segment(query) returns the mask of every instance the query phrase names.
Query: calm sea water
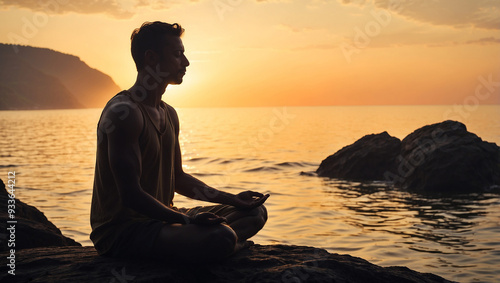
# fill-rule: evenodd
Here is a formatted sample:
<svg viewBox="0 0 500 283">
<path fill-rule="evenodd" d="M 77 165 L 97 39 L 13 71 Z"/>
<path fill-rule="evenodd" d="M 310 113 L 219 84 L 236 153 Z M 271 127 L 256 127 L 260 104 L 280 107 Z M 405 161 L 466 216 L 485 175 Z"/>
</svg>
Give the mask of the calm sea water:
<svg viewBox="0 0 500 283">
<path fill-rule="evenodd" d="M 385 131 L 401 139 L 418 127 L 450 118 L 464 122 L 470 130 L 485 140 L 500 144 L 500 106 L 483 106 L 459 111 L 452 106 L 364 106 L 358 107 L 244 108 L 214 109 L 178 109 L 181 122 L 181 142 L 186 170 L 211 185 L 233 193 L 245 190 L 253 190 L 272 194 L 266 204 L 270 215 L 267 225 L 253 240 L 261 244 L 281 243 L 322 247 L 332 252 L 357 256 L 383 266 L 402 265 L 421 272 L 431 272 L 452 280 L 463 282 L 499 282 L 500 276 L 500 194 L 422 195 L 396 190 L 379 183 L 364 184 L 308 176 L 300 173 L 315 171 L 321 161 L 329 155 L 365 135 Z M 91 245 L 88 235 L 90 231 L 89 216 L 95 157 L 95 129 L 100 113 L 99 108 L 86 110 L 10 111 L 0 112 L 0 178 L 5 180 L 9 171 L 16 171 L 17 198 L 37 207 L 68 236 L 85 245 Z M 199 205 L 203 203 L 176 196 L 175 203 L 178 207 Z"/>
</svg>

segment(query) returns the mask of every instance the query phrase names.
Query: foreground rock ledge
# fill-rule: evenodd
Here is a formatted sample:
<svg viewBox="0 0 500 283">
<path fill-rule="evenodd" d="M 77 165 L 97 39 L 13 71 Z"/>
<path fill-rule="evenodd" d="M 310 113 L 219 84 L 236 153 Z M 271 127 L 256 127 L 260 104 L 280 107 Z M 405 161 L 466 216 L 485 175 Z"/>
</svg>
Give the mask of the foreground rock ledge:
<svg viewBox="0 0 500 283">
<path fill-rule="evenodd" d="M 3 263 L 0 267 L 0 282 L 232 282 L 364 282 L 451 282 L 433 274 L 416 272 L 405 267 L 381 267 L 370 263 L 362 259 L 346 255 L 330 254 L 325 250 L 311 247 L 278 245 L 254 245 L 248 249 L 244 250 L 222 263 L 203 266 L 176 265 L 135 259 L 126 261 L 99 257 L 93 247 L 46 247 L 21 250 L 16 253 L 16 261 L 15 278 L 7 273 L 9 267 Z M 0 253 L 1 258 L 5 259 L 7 253 Z"/>
<path fill-rule="evenodd" d="M 47 219 L 43 212 L 34 207 L 23 202 L 8 193 L 2 180 L 0 178 L 0 251 L 7 251 L 14 247 L 17 250 L 40 247 L 53 246 L 81 246 L 81 244 L 68 237 L 64 236 L 59 228 Z M 15 229 L 13 230 L 14 234 L 9 233 L 1 235 L 7 231 L 7 226 L 12 226 L 11 224 L 7 224 L 9 220 L 16 220 Z M 15 202 L 15 209 L 13 214 L 9 214 L 8 205 L 11 205 Z M 9 240 L 9 244 L 11 239 L 15 240 L 15 247 L 2 242 Z M 11 219 L 11 215 L 16 217 Z M 11 238 L 13 234 L 15 238 Z"/>
</svg>

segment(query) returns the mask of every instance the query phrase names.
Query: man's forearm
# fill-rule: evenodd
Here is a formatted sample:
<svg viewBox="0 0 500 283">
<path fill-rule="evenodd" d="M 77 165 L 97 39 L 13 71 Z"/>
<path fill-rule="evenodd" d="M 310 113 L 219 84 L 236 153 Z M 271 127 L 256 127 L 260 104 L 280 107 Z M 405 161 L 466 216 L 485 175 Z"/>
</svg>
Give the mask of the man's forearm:
<svg viewBox="0 0 500 283">
<path fill-rule="evenodd" d="M 132 200 L 125 203 L 126 206 L 136 211 L 149 217 L 170 223 L 176 223 L 185 224 L 190 222 L 190 217 L 186 215 L 172 209 L 166 206 L 148 194 L 143 192 L 141 192 L 136 194 Z"/>
<path fill-rule="evenodd" d="M 190 198 L 204 201 L 216 203 L 233 205 L 234 201 L 235 195 L 225 192 L 216 189 L 207 185 L 201 181 L 194 177 L 188 174 L 184 173 L 183 175 L 176 178 L 176 191 L 180 194 Z"/>
</svg>

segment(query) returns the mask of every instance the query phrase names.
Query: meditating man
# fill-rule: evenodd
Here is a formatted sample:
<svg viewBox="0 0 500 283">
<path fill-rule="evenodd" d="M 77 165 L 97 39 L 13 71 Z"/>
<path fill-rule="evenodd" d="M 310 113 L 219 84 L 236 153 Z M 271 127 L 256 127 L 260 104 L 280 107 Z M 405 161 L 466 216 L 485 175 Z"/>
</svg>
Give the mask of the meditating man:
<svg viewBox="0 0 500 283">
<path fill-rule="evenodd" d="M 215 189 L 183 171 L 181 152 L 179 144 L 179 121 L 175 109 L 161 100 L 168 84 L 181 84 L 189 62 L 184 54 L 184 47 L 180 37 L 184 31 L 180 25 L 160 22 L 146 22 L 131 34 L 131 51 L 138 72 L 136 82 L 130 89 L 120 92 L 109 101 L 102 112 L 97 131 L 97 152 L 91 210 L 91 222 L 92 230 L 90 237 L 99 254 L 114 257 L 150 258 L 191 262 L 211 262 L 225 258 L 246 245 L 246 240 L 256 234 L 264 225 L 267 219 L 267 212 L 263 204 L 269 196 L 248 190 L 235 195 Z M 174 207 L 173 202 L 174 192 L 191 198 L 220 204 L 188 209 Z"/>
</svg>

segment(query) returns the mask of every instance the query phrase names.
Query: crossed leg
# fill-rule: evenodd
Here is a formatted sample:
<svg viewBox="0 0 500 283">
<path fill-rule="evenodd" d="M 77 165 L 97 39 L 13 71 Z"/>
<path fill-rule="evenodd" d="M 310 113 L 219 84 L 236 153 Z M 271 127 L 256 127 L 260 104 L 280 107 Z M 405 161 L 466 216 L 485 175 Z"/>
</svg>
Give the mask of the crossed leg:
<svg viewBox="0 0 500 283">
<path fill-rule="evenodd" d="M 205 225 L 187 224 L 183 225 L 179 224 L 165 224 L 160 231 L 153 246 L 153 257 L 164 260 L 169 260 L 194 263 L 201 262 L 211 262 L 220 260 L 228 256 L 234 251 L 237 240 L 235 232 L 228 226 L 223 224 L 211 225 L 209 226 Z"/>
<path fill-rule="evenodd" d="M 227 224 L 210 225 L 210 226 L 205 225 L 187 224 L 183 225 L 177 224 L 165 224 L 160 231 L 153 247 L 154 257 L 161 259 L 169 259 L 180 260 L 186 262 L 211 262 L 220 260 L 230 255 L 243 247 L 246 240 L 256 234 L 264 225 L 267 220 L 267 211 L 264 206 L 260 206 L 251 210 L 240 210 L 227 206 L 211 206 L 209 207 L 200 207 L 184 211 L 189 214 L 194 214 L 202 212 L 212 212 L 226 218 Z"/>
<path fill-rule="evenodd" d="M 237 235 L 240 242 L 245 241 L 253 236 L 262 229 L 265 224 L 267 220 L 267 212 L 266 207 L 262 205 L 258 207 L 251 210 L 236 210 L 224 216 L 227 220 L 227 224 L 234 230 Z"/>
</svg>

